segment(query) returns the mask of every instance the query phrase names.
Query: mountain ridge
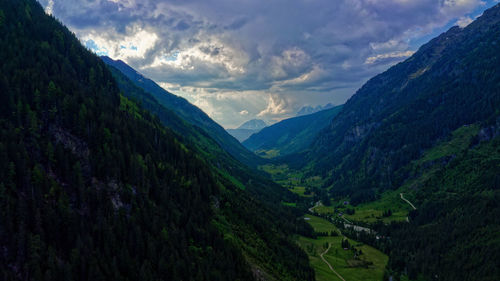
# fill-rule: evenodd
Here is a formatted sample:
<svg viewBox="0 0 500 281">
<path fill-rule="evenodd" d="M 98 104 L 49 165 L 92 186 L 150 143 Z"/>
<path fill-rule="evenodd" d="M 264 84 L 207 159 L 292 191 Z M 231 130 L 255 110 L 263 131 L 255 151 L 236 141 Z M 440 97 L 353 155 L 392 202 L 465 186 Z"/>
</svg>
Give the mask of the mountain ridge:
<svg viewBox="0 0 500 281">
<path fill-rule="evenodd" d="M 169 92 L 161 87 L 152 80 L 146 77 L 122 61 L 118 60 L 114 60 L 106 56 L 101 57 L 106 64 L 113 66 L 118 69 L 137 85 L 154 96 L 163 106 L 175 112 L 186 121 L 198 127 L 203 130 L 221 145 L 221 147 L 238 160 L 249 166 L 254 167 L 259 164 L 263 163 L 263 160 L 253 154 L 240 144 L 240 142 L 224 130 L 224 128 L 214 121 L 205 113 L 200 109 L 190 103 L 185 99 Z"/>
<path fill-rule="evenodd" d="M 266 156 L 270 151 L 273 157 L 282 156 L 304 151 L 311 145 L 315 137 L 323 128 L 327 127 L 329 123 L 341 110 L 343 106 L 337 106 L 332 108 L 320 111 L 312 114 L 295 117 L 283 120 L 263 129 L 257 133 L 251 135 L 248 139 L 243 142 L 244 146 L 262 156 Z"/>
<path fill-rule="evenodd" d="M 258 132 L 264 128 L 267 127 L 267 123 L 265 123 L 265 121 L 258 119 L 253 119 L 245 122 L 237 128 L 235 129 L 226 129 L 226 131 L 241 142 L 245 141 L 247 139 L 253 134 Z"/>
</svg>

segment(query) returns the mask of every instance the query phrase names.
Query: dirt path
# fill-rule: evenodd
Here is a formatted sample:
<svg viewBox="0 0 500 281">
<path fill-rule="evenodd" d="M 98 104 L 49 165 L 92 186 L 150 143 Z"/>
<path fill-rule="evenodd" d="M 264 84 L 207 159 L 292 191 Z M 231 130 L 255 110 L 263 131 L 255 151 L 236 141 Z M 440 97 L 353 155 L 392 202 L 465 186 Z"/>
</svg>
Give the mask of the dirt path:
<svg viewBox="0 0 500 281">
<path fill-rule="evenodd" d="M 309 211 L 309 212 L 313 213 L 314 208 L 315 208 L 321 205 L 321 201 L 317 201 L 314 206 L 308 209 Z"/>
<path fill-rule="evenodd" d="M 329 243 L 328 242 L 328 247 L 324 252 L 320 254 L 320 257 L 324 263 L 326 263 L 332 272 L 336 274 L 341 280 L 346 281 L 338 272 L 336 272 L 330 264 L 329 261 L 328 263 L 324 257 L 324 256 L 329 250 L 331 248 L 331 244 Z"/>
<path fill-rule="evenodd" d="M 410 201 L 405 198 L 404 199 L 403 193 L 400 193 L 400 195 L 401 199 L 409 204 L 413 209 L 414 210 L 418 209 L 410 202 Z"/>
</svg>

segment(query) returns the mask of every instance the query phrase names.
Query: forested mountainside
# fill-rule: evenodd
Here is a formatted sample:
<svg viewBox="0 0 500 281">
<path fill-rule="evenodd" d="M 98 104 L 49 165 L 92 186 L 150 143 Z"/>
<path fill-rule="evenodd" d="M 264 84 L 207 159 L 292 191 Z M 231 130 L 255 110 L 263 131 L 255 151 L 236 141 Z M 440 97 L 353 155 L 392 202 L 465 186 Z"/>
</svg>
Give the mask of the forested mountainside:
<svg viewBox="0 0 500 281">
<path fill-rule="evenodd" d="M 177 115 L 171 110 L 162 105 L 147 91 L 139 87 L 119 70 L 112 66 L 108 65 L 109 70 L 111 71 L 123 95 L 139 104 L 145 109 L 157 116 L 163 124 L 171 129 L 183 138 L 183 142 L 188 143 L 197 148 L 200 153 L 211 164 L 212 168 L 229 178 L 238 186 L 245 188 L 254 195 L 265 201 L 270 203 L 274 206 L 283 200 L 293 201 L 296 196 L 287 190 L 278 185 L 258 171 L 244 165 L 229 154 L 212 138 L 197 126 L 191 124 Z"/>
<path fill-rule="evenodd" d="M 130 99 L 122 95 L 115 80 L 102 61 L 83 47 L 72 33 L 45 12 L 35 0 L 0 0 L 0 94 L 0 274 L 4 280 L 252 280 L 262 275 L 271 280 L 311 280 L 315 277 L 308 264 L 306 255 L 286 237 L 301 227 L 290 211 L 271 209 L 218 170 L 213 170 L 195 143 L 173 132 L 185 128 L 182 120 L 169 112 L 157 111 L 152 114 Z M 163 117 L 172 119 L 174 131 L 162 125 Z M 286 215 L 274 218 L 276 213 Z M 302 231 L 311 233 L 305 226 Z"/>
<path fill-rule="evenodd" d="M 371 243 L 386 251 L 390 257 L 389 265 L 396 279 L 403 272 L 413 280 L 498 280 L 500 276 L 500 242 L 499 238 L 500 228 L 500 55 L 500 6 L 496 5 L 465 28 L 454 27 L 422 47 L 412 57 L 370 80 L 345 104 L 342 110 L 318 136 L 307 152 L 290 156 L 285 159 L 293 168 L 304 167 L 309 176 L 320 175 L 323 180 L 323 186 L 332 198 L 348 198 L 352 205 L 379 199 L 383 191 L 403 192 L 417 208 L 409 213 L 409 222 L 370 225 L 383 239 L 372 238 Z"/>
<path fill-rule="evenodd" d="M 244 146 L 260 155 L 265 156 L 269 154 L 273 156 L 281 156 L 301 152 L 309 147 L 319 132 L 330 124 L 331 120 L 340 112 L 343 106 L 337 106 L 332 108 L 320 111 L 312 114 L 295 117 L 284 120 L 263 129 L 259 132 L 254 134 L 249 138 L 243 142 Z"/>
<path fill-rule="evenodd" d="M 214 121 L 205 113 L 197 107 L 193 105 L 183 98 L 170 93 L 158 85 L 153 81 L 145 77 L 123 62 L 119 60 L 115 61 L 108 57 L 102 57 L 103 61 L 107 64 L 112 66 L 118 69 L 136 85 L 152 95 L 162 106 L 173 111 L 189 123 L 200 128 L 213 139 L 225 150 L 234 157 L 246 165 L 254 167 L 259 164 L 263 164 L 263 160 L 249 151 L 237 140 L 227 132 L 218 124 Z"/>
<path fill-rule="evenodd" d="M 381 234 L 389 236 L 391 240 L 381 243 L 390 256 L 390 268 L 400 272 L 406 272 L 414 280 L 423 277 L 428 280 L 498 280 L 500 276 L 500 160 L 500 119 L 495 125 L 481 129 L 477 126 L 459 128 L 455 133 L 452 141 L 441 144 L 431 150 L 412 165 L 411 178 L 404 186 L 408 191 L 406 195 L 418 209 L 410 212 L 410 223 L 395 224 L 388 226 L 379 225 Z"/>
<path fill-rule="evenodd" d="M 298 250 L 293 245 L 289 245 L 291 233 L 298 232 L 311 236 L 312 230 L 303 220 L 296 221 L 297 211 L 282 205 L 281 201 L 292 202 L 298 200 L 297 196 L 270 180 L 259 172 L 249 168 L 235 159 L 226 152 L 211 138 L 201 130 L 178 117 L 175 113 L 159 104 L 154 97 L 143 89 L 137 86 L 121 72 L 112 66 L 108 66 L 123 95 L 129 99 L 136 102 L 159 118 L 160 122 L 182 136 L 182 142 L 196 148 L 211 167 L 213 171 L 226 181 L 228 185 L 233 185 L 246 192 L 227 192 L 229 204 L 224 215 L 231 218 L 220 217 L 222 222 L 226 222 L 229 224 L 221 224 L 226 232 L 228 229 L 244 250 L 245 255 L 254 261 L 254 266 L 264 267 L 259 270 L 277 274 L 284 274 L 273 270 L 283 257 L 285 262 L 289 259 L 288 255 Z M 263 225 L 278 233 L 279 240 L 266 229 Z M 293 277 L 286 275 L 275 277 L 279 280 Z M 277 260 L 272 263 L 268 262 L 269 258 L 275 256 Z M 299 255 L 303 262 L 302 266 L 307 268 L 306 261 Z M 288 245 L 285 249 L 279 249 L 280 245 Z M 303 271 L 303 267 L 298 270 Z"/>
<path fill-rule="evenodd" d="M 321 171 L 322 176 L 328 179 L 326 186 L 332 186 L 334 191 L 338 193 L 355 191 L 359 194 L 364 193 L 359 200 L 372 199 L 375 190 L 400 186 L 405 179 L 405 175 L 400 175 L 399 169 L 420 156 L 439 141 L 449 138 L 451 132 L 464 125 L 479 123 L 484 127 L 495 123 L 499 114 L 500 98 L 498 87 L 500 80 L 499 64 L 500 60 L 498 38 L 500 31 L 500 7 L 496 6 L 465 28 L 454 27 L 422 47 L 412 57 L 370 80 L 347 102 L 342 110 L 311 146 L 311 152 L 305 156 L 309 163 L 313 164 L 315 171 Z"/>
</svg>

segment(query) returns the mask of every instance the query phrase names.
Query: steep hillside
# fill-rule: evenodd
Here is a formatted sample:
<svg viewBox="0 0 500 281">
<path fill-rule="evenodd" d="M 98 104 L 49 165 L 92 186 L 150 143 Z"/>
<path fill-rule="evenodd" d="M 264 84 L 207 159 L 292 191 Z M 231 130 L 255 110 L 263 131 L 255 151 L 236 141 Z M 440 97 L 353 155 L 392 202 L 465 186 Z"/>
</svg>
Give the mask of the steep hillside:
<svg viewBox="0 0 500 281">
<path fill-rule="evenodd" d="M 308 148 L 311 144 L 319 132 L 330 124 L 331 120 L 342 110 L 342 105 L 336 107 L 311 114 L 287 119 L 272 125 L 251 136 L 242 144 L 248 149 L 264 156 L 270 151 L 274 152 L 274 156 L 285 155 L 300 152 Z"/>
<path fill-rule="evenodd" d="M 454 27 L 422 47 L 412 57 L 370 80 L 346 103 L 342 111 L 319 136 L 313 144 L 310 153 L 303 155 L 312 168 L 310 173 L 318 173 L 326 179 L 325 186 L 332 187 L 332 192 L 337 194 L 354 193 L 356 201 L 370 200 L 374 198 L 374 190 L 399 187 L 406 178 L 398 170 L 413 160 L 419 158 L 425 150 L 430 148 L 439 141 L 447 139 L 451 132 L 462 126 L 479 122 L 484 126 L 494 122 L 499 113 L 500 99 L 498 88 L 500 81 L 500 58 L 498 54 L 500 46 L 497 41 L 500 31 L 500 7 L 496 6 L 465 28 Z"/>
<path fill-rule="evenodd" d="M 173 111 L 189 123 L 200 128 L 218 143 L 221 147 L 238 160 L 247 165 L 255 167 L 257 164 L 261 164 L 263 161 L 241 145 L 238 140 L 233 137 L 201 110 L 197 107 L 191 104 L 183 98 L 170 93 L 158 85 L 153 81 L 145 77 L 126 64 L 122 61 L 115 61 L 108 57 L 102 57 L 103 61 L 107 64 L 112 66 L 118 69 L 136 85 L 152 95 L 161 105 Z"/>
<path fill-rule="evenodd" d="M 289 211 L 272 209 L 223 175 L 223 170 L 212 169 L 196 144 L 187 137 L 183 137 L 161 124 L 170 118 L 173 130 L 192 130 L 170 111 L 157 109 L 154 116 L 130 99 L 120 94 L 116 81 L 99 58 L 87 51 L 73 34 L 45 12 L 35 0 L 0 0 L 0 93 L 0 249 L 0 274 L 4 280 L 254 280 L 258 272 L 269 275 L 269 279 L 286 280 L 313 280 L 313 276 L 305 254 L 287 238 L 297 229 L 296 218 Z M 154 101 L 146 97 L 139 99 L 150 110 L 155 106 Z"/>
<path fill-rule="evenodd" d="M 380 225 L 378 231 L 383 235 L 392 237 L 390 241 L 379 241 L 380 246 L 390 253 L 390 267 L 397 272 L 406 272 L 412 280 L 423 276 L 428 279 L 432 277 L 438 280 L 497 280 L 500 276 L 500 242 L 498 235 L 500 227 L 500 117 L 495 125 L 481 129 L 477 126 L 462 127 L 455 131 L 451 140 L 442 143 L 425 153 L 423 157 L 409 165 L 410 180 L 401 188 L 417 209 L 410 213 L 410 223 L 388 225 Z"/>
<path fill-rule="evenodd" d="M 256 119 L 252 119 L 242 124 L 242 125 L 235 129 L 227 129 L 225 130 L 239 141 L 242 142 L 249 138 L 251 135 L 258 132 L 264 128 L 268 126 L 267 125 L 263 120 Z"/>
</svg>

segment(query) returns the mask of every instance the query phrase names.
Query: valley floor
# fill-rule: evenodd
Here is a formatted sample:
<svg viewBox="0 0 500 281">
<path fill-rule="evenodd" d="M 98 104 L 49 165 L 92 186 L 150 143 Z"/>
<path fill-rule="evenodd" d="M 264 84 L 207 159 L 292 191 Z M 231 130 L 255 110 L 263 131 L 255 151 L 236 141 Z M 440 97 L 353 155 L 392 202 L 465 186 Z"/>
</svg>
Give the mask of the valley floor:
<svg viewBox="0 0 500 281">
<path fill-rule="evenodd" d="M 316 273 L 316 280 L 320 281 L 333 280 L 345 281 L 358 280 L 376 280 L 378 281 L 383 280 L 384 272 L 389 258 L 383 253 L 372 247 L 344 237 L 339 229 L 329 221 L 313 215 L 307 215 L 303 218 L 313 227 L 316 232 L 326 233 L 330 236 L 319 236 L 315 239 L 299 236 L 296 241 L 306 252 L 309 256 L 310 262 Z M 346 249 L 342 247 L 342 242 L 345 238 L 348 242 L 352 249 Z M 354 249 L 359 253 L 361 250 L 361 254 L 356 255 Z M 331 236 L 332 232 L 334 236 Z"/>
</svg>

